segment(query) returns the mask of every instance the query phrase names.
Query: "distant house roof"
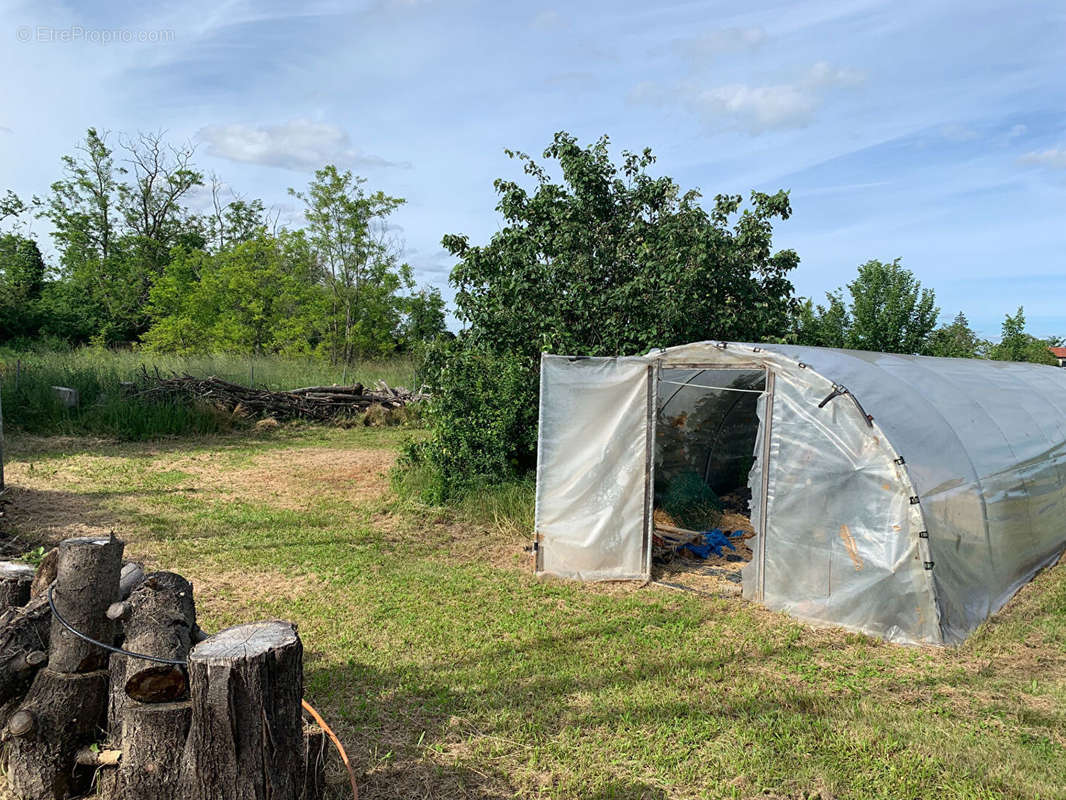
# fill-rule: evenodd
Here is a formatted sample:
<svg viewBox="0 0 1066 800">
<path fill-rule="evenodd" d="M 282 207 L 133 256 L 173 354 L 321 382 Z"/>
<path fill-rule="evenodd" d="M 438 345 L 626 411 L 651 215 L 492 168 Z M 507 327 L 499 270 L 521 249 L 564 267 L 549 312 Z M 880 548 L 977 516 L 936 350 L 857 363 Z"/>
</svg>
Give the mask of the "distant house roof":
<svg viewBox="0 0 1066 800">
<path fill-rule="evenodd" d="M 1054 356 L 1058 358 L 1066 358 L 1066 347 L 1049 347 L 1049 349 Z"/>
</svg>

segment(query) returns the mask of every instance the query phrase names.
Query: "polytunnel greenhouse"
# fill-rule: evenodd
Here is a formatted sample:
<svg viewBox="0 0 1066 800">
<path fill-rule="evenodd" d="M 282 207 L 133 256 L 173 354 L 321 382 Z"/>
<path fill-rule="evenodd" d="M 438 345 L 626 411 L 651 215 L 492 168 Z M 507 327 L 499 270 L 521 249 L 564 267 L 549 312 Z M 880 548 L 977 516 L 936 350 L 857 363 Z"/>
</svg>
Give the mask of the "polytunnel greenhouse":
<svg viewBox="0 0 1066 800">
<path fill-rule="evenodd" d="M 657 553 L 697 548 L 695 535 L 723 514 L 724 497 L 736 502 L 745 523 L 707 557 L 723 566 L 702 570 L 724 574 L 746 598 L 813 623 L 837 625 L 902 643 L 959 643 L 1041 569 L 1057 561 L 1066 546 L 1066 369 L 1031 364 L 900 355 L 781 345 L 703 342 L 656 351 L 642 357 L 597 358 L 544 355 L 542 359 L 536 502 L 536 568 L 538 573 L 587 580 L 651 580 L 659 569 Z"/>
</svg>

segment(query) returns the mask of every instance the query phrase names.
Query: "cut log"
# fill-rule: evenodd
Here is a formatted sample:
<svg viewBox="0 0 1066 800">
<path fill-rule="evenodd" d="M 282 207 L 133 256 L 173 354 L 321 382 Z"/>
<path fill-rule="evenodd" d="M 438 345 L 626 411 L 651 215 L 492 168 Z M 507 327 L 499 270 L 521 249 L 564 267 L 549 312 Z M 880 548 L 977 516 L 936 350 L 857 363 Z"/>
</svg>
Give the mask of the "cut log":
<svg viewBox="0 0 1066 800">
<path fill-rule="evenodd" d="M 328 743 L 323 729 L 316 724 L 308 723 L 304 729 L 305 774 L 302 793 L 297 800 L 321 800 L 325 793 L 325 767 Z"/>
<path fill-rule="evenodd" d="M 123 753 L 118 772 L 117 800 L 183 800 L 180 790 L 182 756 L 189 728 L 190 705 L 188 701 L 173 703 L 143 704 L 131 700 L 124 708 L 121 740 Z"/>
<path fill-rule="evenodd" d="M 196 625 L 192 586 L 185 578 L 172 572 L 157 572 L 149 574 L 125 602 L 130 607 L 125 624 L 125 650 L 180 661 L 186 660 L 191 649 Z M 127 657 L 124 690 L 131 699 L 145 703 L 163 703 L 185 698 L 187 689 L 186 671 L 183 666 Z"/>
<path fill-rule="evenodd" d="M 145 573 L 143 569 L 139 564 L 132 562 L 128 562 L 122 568 L 120 575 L 120 589 L 119 596 L 121 600 L 127 599 L 135 588 L 145 579 Z"/>
<path fill-rule="evenodd" d="M 31 585 L 31 598 L 42 596 L 49 586 L 55 581 L 56 577 L 58 558 L 58 548 L 51 548 L 38 565 L 35 576 Z"/>
<path fill-rule="evenodd" d="M 130 701 L 125 692 L 126 656 L 119 653 L 112 653 L 109 662 L 109 681 L 110 685 L 107 717 L 108 743 L 113 746 L 120 746 L 123 712 L 126 704 Z"/>
<path fill-rule="evenodd" d="M 113 537 L 109 538 L 72 538 L 60 543 L 54 597 L 57 612 L 72 626 L 89 637 L 110 644 L 115 637 L 115 624 L 105 616 L 108 607 L 118 599 L 121 559 L 124 543 Z M 57 672 L 91 672 L 106 668 L 108 653 L 100 647 L 84 641 L 69 631 L 57 620 L 53 618 L 51 632 L 50 668 Z"/>
<path fill-rule="evenodd" d="M 35 574 L 35 570 L 31 565 L 18 562 L 0 561 L 0 611 L 24 606 L 29 601 L 31 587 Z"/>
<path fill-rule="evenodd" d="M 281 621 L 266 621 L 230 628 L 208 638 L 194 648 L 190 656 L 189 671 L 192 713 L 184 761 L 181 798 L 185 800 L 258 800 L 298 798 L 306 780 L 302 709 L 302 646 L 294 624 Z"/>
<path fill-rule="evenodd" d="M 8 777 L 11 788 L 20 800 L 61 800 L 85 791 L 91 782 L 93 769 L 77 765 L 77 752 L 83 746 L 96 741 L 106 714 L 108 690 L 108 675 L 106 671 L 73 674 L 56 672 L 46 667 L 38 672 L 30 689 L 15 715 L 8 722 Z"/>
<path fill-rule="evenodd" d="M 37 670 L 47 662 L 52 618 L 46 597 L 37 597 L 23 607 L 7 609 L 0 617 L 0 705 L 24 695 Z"/>
</svg>

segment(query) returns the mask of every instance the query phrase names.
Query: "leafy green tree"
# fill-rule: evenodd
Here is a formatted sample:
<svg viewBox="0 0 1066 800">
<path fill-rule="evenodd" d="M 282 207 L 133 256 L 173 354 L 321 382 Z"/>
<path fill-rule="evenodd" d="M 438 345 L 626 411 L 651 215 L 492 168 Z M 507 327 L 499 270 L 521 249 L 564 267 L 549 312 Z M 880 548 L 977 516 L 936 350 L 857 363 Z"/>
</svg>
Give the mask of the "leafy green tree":
<svg viewBox="0 0 1066 800">
<path fill-rule="evenodd" d="M 291 189 L 289 193 L 303 202 L 309 240 L 319 264 L 321 278 L 329 293 L 330 307 L 326 348 L 331 360 L 349 362 L 357 356 L 382 355 L 394 349 L 401 322 L 402 302 L 398 293 L 413 286 L 410 267 L 399 262 L 397 245 L 391 237 L 387 223 L 388 216 L 406 201 L 377 192 L 368 195 L 364 190 L 365 179 L 355 176 L 349 171 L 340 172 L 333 164 L 318 170 L 305 193 Z"/>
<path fill-rule="evenodd" d="M 845 285 L 849 296 L 846 300 L 842 289 L 827 294 L 827 306 L 805 304 L 796 318 L 795 333 L 797 343 L 821 346 L 841 347 L 879 352 L 920 353 L 925 351 L 929 337 L 935 327 L 939 311 L 935 303 L 935 293 L 930 289 L 924 289 L 911 271 L 904 268 L 898 259 L 891 262 L 869 261 L 859 267 L 857 278 Z"/>
<path fill-rule="evenodd" d="M 13 233 L 0 235 L 0 342 L 17 338 L 34 336 L 38 331 L 40 311 L 39 303 L 45 282 L 46 268 L 42 255 L 35 240 Z"/>
<path fill-rule="evenodd" d="M 115 165 L 112 149 L 107 144 L 108 133 L 99 134 L 95 128 L 89 128 L 83 145 L 78 146 L 76 155 L 62 156 L 65 176 L 52 184 L 50 196 L 42 204 L 42 215 L 53 224 L 53 238 L 60 252 L 62 268 L 72 276 L 86 271 L 86 264 L 102 264 L 107 262 L 118 235 L 118 193 L 123 169 Z"/>
<path fill-rule="evenodd" d="M 850 323 L 849 314 L 839 291 L 826 294 L 828 304 L 815 306 L 812 300 L 806 299 L 800 304 L 796 320 L 795 340 L 801 344 L 825 347 L 844 348 L 848 346 L 848 334 Z"/>
<path fill-rule="evenodd" d="M 191 148 L 171 148 L 157 135 L 142 135 L 135 141 L 122 142 L 128 167 L 116 163 L 114 152 L 108 143 L 108 135 L 91 127 L 75 155 L 63 156 L 64 176 L 52 184 L 49 198 L 37 201 L 40 215 L 50 220 L 59 255 L 60 280 L 70 283 L 68 290 L 52 293 L 52 303 L 78 302 L 81 309 L 55 308 L 57 318 L 86 320 L 92 336 L 104 342 L 131 340 L 146 328 L 148 294 L 156 274 L 165 266 L 171 248 L 178 244 L 196 244 L 186 237 L 194 223 L 180 201 L 203 178 L 190 166 Z M 84 333 L 80 328 L 65 333 L 73 338 Z"/>
<path fill-rule="evenodd" d="M 269 227 L 266 209 L 262 200 L 258 199 L 246 200 L 234 194 L 229 200 L 225 200 L 226 188 L 216 175 L 211 176 L 211 187 L 213 212 L 205 221 L 206 242 L 216 252 L 230 246 L 248 241 Z"/>
<path fill-rule="evenodd" d="M 401 340 L 407 346 L 433 342 L 446 333 L 445 303 L 438 288 L 434 287 L 425 287 L 404 299 L 404 319 Z"/>
<path fill-rule="evenodd" d="M 17 219 L 28 209 L 24 203 L 12 190 L 8 189 L 3 197 L 0 197 L 0 223 L 12 218 Z"/>
<path fill-rule="evenodd" d="M 933 356 L 959 358 L 979 358 L 980 339 L 970 326 L 965 314 L 960 311 L 951 323 L 935 329 L 930 335 L 926 343 L 924 354 Z"/>
<path fill-rule="evenodd" d="M 283 231 L 276 237 L 261 231 L 257 236 L 218 253 L 178 249 L 150 292 L 150 309 L 154 322 L 143 338 L 151 349 L 184 353 L 225 352 L 249 354 L 275 353 L 308 354 L 313 350 L 322 331 L 317 324 L 324 311 L 324 294 L 314 282 L 314 258 L 302 232 Z"/>
<path fill-rule="evenodd" d="M 652 152 L 624 153 L 618 166 L 611 161 L 606 136 L 585 148 L 572 135 L 558 132 L 542 157 L 557 163 L 561 180 L 525 154 L 508 151 L 534 183 L 529 190 L 511 179 L 495 181 L 504 224 L 486 245 L 474 246 L 465 235 L 445 235 L 442 245 L 461 260 L 450 277 L 456 291 L 457 315 L 464 328 L 455 341 L 442 343 L 430 354 L 425 377 L 434 395 L 429 407 L 433 438 L 413 456 L 427 460 L 438 477 L 437 494 L 444 495 L 477 478 L 500 480 L 529 469 L 535 461 L 538 361 L 541 350 L 586 355 L 610 355 L 645 352 L 651 348 L 713 338 L 743 340 L 777 338 L 785 334 L 796 304 L 788 274 L 799 262 L 794 251 L 772 249 L 772 222 L 791 216 L 787 193 L 752 193 L 749 209 L 738 195 L 717 195 L 708 212 L 695 189 L 684 193 L 670 178 L 649 176 Z M 499 388 L 484 391 L 496 374 Z"/>
<path fill-rule="evenodd" d="M 1019 306 L 1014 316 L 1007 314 L 1002 325 L 1001 338 L 999 342 L 987 346 L 989 358 L 995 360 L 1038 363 L 1042 364 L 1057 365 L 1057 361 L 1047 348 L 1060 344 L 1058 339 L 1042 339 L 1025 332 L 1026 322 L 1023 307 Z"/>
<path fill-rule="evenodd" d="M 571 135 L 559 132 L 543 156 L 557 161 L 563 176 L 560 184 L 526 154 L 507 151 L 536 182 L 532 193 L 511 180 L 495 181 L 505 225 L 486 246 L 474 246 L 462 235 L 445 236 L 442 245 L 461 260 L 450 277 L 457 290 L 457 313 L 471 340 L 490 344 L 494 349 L 537 355 L 542 349 L 595 355 L 639 352 L 655 346 L 715 337 L 746 339 L 783 335 L 795 303 L 787 275 L 799 262 L 793 250 L 772 253 L 772 221 L 791 216 L 787 193 L 752 193 L 752 208 L 743 210 L 740 195 L 717 195 L 710 213 L 700 205 L 698 191 L 683 192 L 670 178 L 649 176 L 645 170 L 655 162 L 650 151 L 623 154 L 621 167 L 611 163 L 606 137 L 583 149 Z"/>
</svg>

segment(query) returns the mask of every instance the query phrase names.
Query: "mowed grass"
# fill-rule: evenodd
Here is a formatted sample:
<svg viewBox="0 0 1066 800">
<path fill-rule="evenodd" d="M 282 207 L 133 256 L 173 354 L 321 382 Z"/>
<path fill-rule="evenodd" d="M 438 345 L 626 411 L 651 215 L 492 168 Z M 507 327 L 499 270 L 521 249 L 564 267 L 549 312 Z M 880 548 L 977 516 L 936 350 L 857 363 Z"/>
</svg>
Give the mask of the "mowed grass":
<svg viewBox="0 0 1066 800">
<path fill-rule="evenodd" d="M 388 472 L 405 430 L 284 428 L 274 433 L 140 444 L 21 437 L 9 442 L 8 481 L 15 486 L 12 522 L 22 543 L 114 528 L 131 554 L 193 579 L 203 627 L 213 629 L 259 618 L 280 617 L 298 622 L 305 645 L 306 695 L 337 727 L 354 759 L 362 798 L 745 798 L 754 797 L 1018 799 L 1066 797 L 1066 569 L 1049 569 L 959 649 L 902 647 L 835 630 L 816 630 L 736 598 L 714 599 L 661 588 L 537 581 L 526 554 L 533 491 L 528 484 L 483 494 L 457 510 L 423 506 L 390 484 Z M 345 797 L 339 774 L 334 797 Z"/>
</svg>

